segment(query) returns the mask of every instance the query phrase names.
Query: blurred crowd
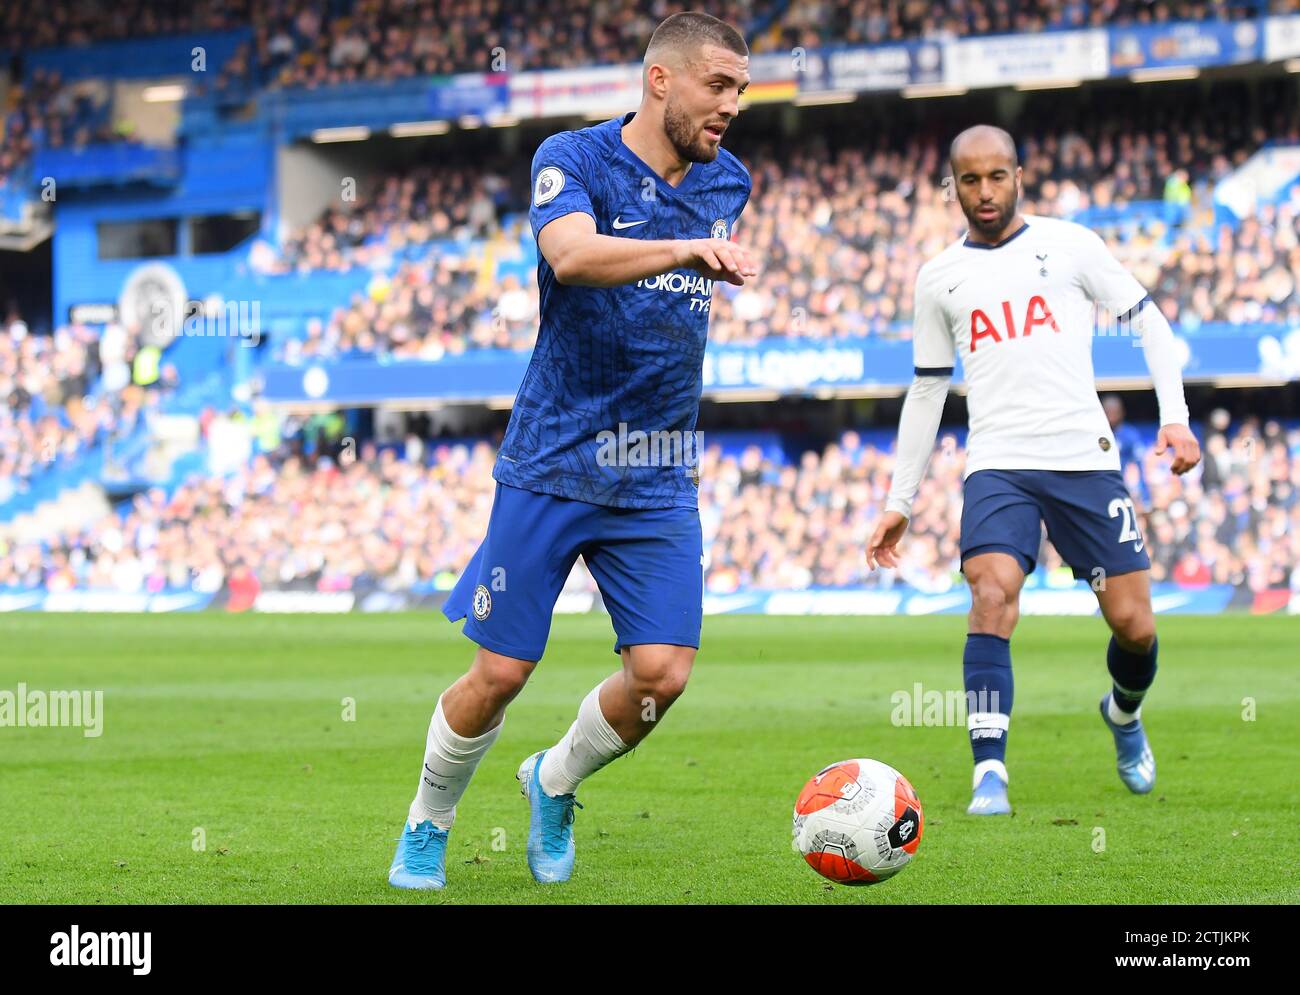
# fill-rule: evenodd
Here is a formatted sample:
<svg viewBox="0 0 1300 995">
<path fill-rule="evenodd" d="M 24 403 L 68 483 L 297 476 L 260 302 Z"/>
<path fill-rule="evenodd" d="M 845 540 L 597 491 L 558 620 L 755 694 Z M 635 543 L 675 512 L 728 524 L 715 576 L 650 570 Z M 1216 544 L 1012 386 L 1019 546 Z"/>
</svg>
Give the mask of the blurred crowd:
<svg viewBox="0 0 1300 995">
<path fill-rule="evenodd" d="M 120 3 L 77 0 L 51 5 L 9 5 L 0 15 L 0 52 L 21 53 L 39 48 L 251 26 L 252 36 L 214 75 L 216 90 L 240 102 L 264 87 L 297 88 L 475 72 L 521 71 L 639 61 L 654 27 L 667 15 L 691 7 L 680 0 L 601 0 L 579 4 L 550 0 L 526 5 L 509 0 L 286 0 L 258 3 L 242 0 L 124 0 Z M 741 28 L 756 54 L 804 47 L 1068 28 L 1092 25 L 1235 18 L 1300 9 L 1299 0 L 969 0 L 942 6 L 915 0 L 722 0 L 709 11 Z M 128 125 L 112 120 L 110 86 L 100 79 L 65 85 L 38 69 L 14 81 L 4 115 L 5 142 L 0 154 L 0 183 L 28 158 L 32 146 L 133 140 Z"/>
<path fill-rule="evenodd" d="M 0 49 L 13 53 L 57 46 L 82 46 L 98 42 L 183 33 L 231 30 L 247 23 L 253 0 L 114 0 L 110 4 L 99 0 L 61 0 L 57 3 L 37 4 L 8 3 L 0 13 Z"/>
<path fill-rule="evenodd" d="M 1135 101 L 1124 108 L 1092 106 L 1105 96 L 1080 97 L 1070 124 L 1062 127 L 1055 103 L 1037 104 L 1017 129 L 1024 172 L 1023 212 L 1086 219 L 1177 325 L 1191 331 L 1208 322 L 1300 324 L 1300 184 L 1234 227 L 1215 212 L 1214 187 L 1265 142 L 1300 143 L 1300 114 L 1293 88 L 1268 89 L 1257 104 L 1227 83 L 1211 92 L 1183 91 L 1194 100 Z M 820 339 L 867 335 L 907 337 L 916 270 L 962 234 L 966 227 L 947 176 L 946 131 L 884 127 L 845 139 L 824 128 L 780 144 L 747 141 L 742 117 L 734 149 L 750 169 L 755 189 L 735 235 L 762 259 L 761 276 L 743 288 L 716 287 L 709 332 L 714 342 L 751 343 L 776 335 Z M 281 344 L 284 358 L 375 353 L 431 358 L 482 347 L 530 348 L 536 335 L 537 289 L 534 271 L 509 267 L 533 242 L 524 220 L 528 181 L 504 161 L 426 166 L 384 179 L 290 236 L 278 254 L 268 249 L 258 268 L 272 272 L 369 268 L 377 274 L 367 290 L 307 329 L 306 340 Z"/>
<path fill-rule="evenodd" d="M 12 51 L 161 35 L 228 30 L 252 24 L 256 42 L 248 64 L 261 76 L 282 85 L 316 85 L 342 81 L 490 70 L 493 48 L 504 48 L 514 70 L 637 61 L 654 27 L 670 13 L 693 8 L 680 0 L 595 0 L 589 3 L 549 0 L 526 4 L 504 0 L 143 0 L 70 0 L 52 5 L 9 5 L 0 15 L 0 48 Z M 745 31 L 755 51 L 832 43 L 863 44 L 923 37 L 954 36 L 1180 20 L 1229 19 L 1295 10 L 1295 0 L 971 0 L 943 5 L 907 0 L 721 0 L 708 11 Z"/>
<path fill-rule="evenodd" d="M 1036 33 L 1048 30 L 1189 20 L 1228 19 L 1257 16 L 1268 9 L 1267 0 L 1080 0 L 961 0 L 955 3 L 935 4 L 920 0 L 792 0 L 773 30 L 763 37 L 763 47 L 774 49 L 842 44 L 871 44 L 911 39 L 1010 33 Z M 1291 0 L 1275 0 L 1274 8 L 1290 7 Z"/>
<path fill-rule="evenodd" d="M 162 363 L 156 380 L 142 375 L 146 363 L 140 363 L 138 377 L 132 367 L 141 352 L 138 342 L 121 326 L 111 325 L 101 333 L 97 328 L 76 324 L 58 327 L 51 335 L 33 334 L 21 318 L 11 314 L 0 327 L 0 505 L 24 488 L 28 482 L 49 467 L 76 458 L 98 442 L 129 437 L 140 422 L 149 406 L 178 383 L 174 366 Z"/>
<path fill-rule="evenodd" d="M 278 251 L 256 267 L 266 273 L 337 271 L 360 267 L 380 268 L 410 247 L 420 247 L 436 240 L 482 238 L 497 231 L 501 212 L 518 204 L 506 178 L 479 166 L 453 165 L 437 167 L 422 165 L 405 172 L 381 177 L 370 189 L 357 191 L 355 198 L 327 208 L 316 220 L 286 237 Z"/>
<path fill-rule="evenodd" d="M 43 147 L 58 148 L 104 142 L 134 140 L 128 126 L 113 121 L 111 115 L 111 86 L 103 80 L 93 79 L 64 83 L 58 73 L 36 68 L 25 82 L 15 82 L 8 90 L 7 106 L 3 110 L 2 124 L 4 141 L 0 149 L 0 182 L 13 175 L 29 160 L 34 150 Z"/>
<path fill-rule="evenodd" d="M 258 6 L 253 15 L 254 40 L 224 70 L 228 86 L 315 87 L 362 81 L 383 81 L 452 73 L 517 71 L 639 61 L 653 29 L 665 16 L 691 7 L 675 0 L 598 0 L 583 5 L 554 0 L 527 5 L 504 0 L 467 3 L 454 0 L 382 0 L 324 5 L 308 0 Z M 781 0 L 724 0 L 709 7 L 709 12 L 741 28 L 767 23 L 781 12 Z"/>
<path fill-rule="evenodd" d="M 213 593 L 251 586 L 320 590 L 447 590 L 470 559 L 486 528 L 493 495 L 491 445 L 430 443 L 412 435 L 398 448 L 354 447 L 339 425 L 317 435 L 289 425 L 282 443 L 226 477 L 198 476 L 167 497 L 160 489 L 139 494 L 126 510 L 45 544 L 16 545 L 0 551 L 0 586 L 45 586 L 51 590 L 96 588 L 135 592 L 187 588 Z M 869 573 L 862 554 L 887 493 L 894 466 L 893 453 L 848 430 L 836 441 L 788 461 L 754 445 L 728 454 L 710 445 L 701 456 L 700 511 L 706 546 L 705 581 L 709 593 L 853 586 L 891 586 L 900 581 L 934 594 L 961 584 L 958 541 L 964 452 L 954 436 L 942 435 L 919 494 L 899 570 Z M 1205 461 L 1184 478 L 1171 475 L 1167 459 L 1126 435 L 1124 473 L 1137 504 L 1155 581 L 1172 581 L 1189 588 L 1222 583 L 1246 592 L 1300 591 L 1300 429 L 1251 419 L 1230 425 L 1225 412 L 1214 412 L 1205 428 Z M 1069 573 L 1045 540 L 1039 565 L 1052 582 Z M 592 580 L 580 568 L 575 581 L 590 588 Z"/>
</svg>

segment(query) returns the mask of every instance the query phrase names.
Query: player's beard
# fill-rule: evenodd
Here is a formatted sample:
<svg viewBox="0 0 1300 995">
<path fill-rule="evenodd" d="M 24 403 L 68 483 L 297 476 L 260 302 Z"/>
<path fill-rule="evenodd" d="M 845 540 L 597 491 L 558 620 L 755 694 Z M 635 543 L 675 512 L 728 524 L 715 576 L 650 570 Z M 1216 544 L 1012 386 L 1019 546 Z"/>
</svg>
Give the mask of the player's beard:
<svg viewBox="0 0 1300 995">
<path fill-rule="evenodd" d="M 963 211 L 971 228 L 984 237 L 990 239 L 995 239 L 1005 231 L 1015 217 L 1017 205 L 1014 200 L 1006 204 L 992 203 L 998 210 L 996 217 L 990 220 L 981 219 L 976 212 L 984 205 L 977 203 L 968 211 L 963 203 Z"/>
<path fill-rule="evenodd" d="M 689 115 L 669 96 L 666 101 L 664 112 L 664 127 L 666 135 L 680 158 L 684 161 L 702 163 L 712 162 L 717 157 L 717 146 L 710 147 L 702 139 L 702 128 L 696 128 Z"/>
</svg>

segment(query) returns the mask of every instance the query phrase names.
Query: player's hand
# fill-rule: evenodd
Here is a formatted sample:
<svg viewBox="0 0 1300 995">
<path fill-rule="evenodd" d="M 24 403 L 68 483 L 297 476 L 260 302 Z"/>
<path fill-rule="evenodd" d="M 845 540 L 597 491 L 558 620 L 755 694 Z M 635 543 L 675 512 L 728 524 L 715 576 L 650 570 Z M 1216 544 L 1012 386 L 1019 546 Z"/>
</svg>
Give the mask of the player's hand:
<svg viewBox="0 0 1300 995">
<path fill-rule="evenodd" d="M 867 553 L 867 561 L 870 569 L 874 569 L 878 566 L 886 568 L 895 568 L 898 564 L 898 545 L 906 531 L 910 520 L 897 511 L 887 511 L 878 524 L 869 542 Z"/>
<path fill-rule="evenodd" d="M 758 268 L 755 256 L 747 249 L 737 243 L 724 239 L 681 240 L 678 244 L 678 265 L 693 269 L 712 280 L 722 280 L 737 286 L 744 286 L 746 279 L 757 276 Z"/>
<path fill-rule="evenodd" d="M 1179 475 L 1184 474 L 1200 462 L 1201 455 L 1200 446 L 1194 435 L 1188 427 L 1177 423 L 1173 423 L 1160 427 L 1154 452 L 1159 456 L 1172 449 L 1173 454 L 1172 471 Z"/>
</svg>

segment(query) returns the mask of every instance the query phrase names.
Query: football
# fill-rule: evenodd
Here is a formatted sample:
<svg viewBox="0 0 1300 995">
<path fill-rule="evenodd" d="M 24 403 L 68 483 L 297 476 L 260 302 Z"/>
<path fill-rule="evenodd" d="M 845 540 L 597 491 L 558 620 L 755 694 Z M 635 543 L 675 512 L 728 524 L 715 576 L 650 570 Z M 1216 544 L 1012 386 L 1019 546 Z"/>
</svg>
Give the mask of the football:
<svg viewBox="0 0 1300 995">
<path fill-rule="evenodd" d="M 848 759 L 823 768 L 804 785 L 794 805 L 793 845 L 816 872 L 834 882 L 849 885 L 863 885 L 881 882 L 902 870 L 915 854 L 923 831 L 922 805 L 909 781 L 893 767 L 871 759 Z"/>
</svg>

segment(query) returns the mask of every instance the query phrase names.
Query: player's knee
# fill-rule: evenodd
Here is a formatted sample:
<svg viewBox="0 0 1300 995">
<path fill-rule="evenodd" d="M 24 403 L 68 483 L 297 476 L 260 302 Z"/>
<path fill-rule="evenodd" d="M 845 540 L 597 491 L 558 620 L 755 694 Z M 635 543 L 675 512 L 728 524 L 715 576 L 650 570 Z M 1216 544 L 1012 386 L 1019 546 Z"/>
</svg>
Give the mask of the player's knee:
<svg viewBox="0 0 1300 995">
<path fill-rule="evenodd" d="M 635 661 L 629 683 L 632 694 L 639 701 L 652 700 L 662 709 L 677 699 L 684 692 L 692 669 L 693 655 L 679 652 L 673 649 L 644 653 Z"/>
<path fill-rule="evenodd" d="M 971 600 L 971 622 L 976 631 L 986 631 L 1009 635 L 1005 630 L 1013 629 L 1018 618 L 1018 592 L 1006 588 L 996 576 L 981 575 L 970 579 Z"/>
<path fill-rule="evenodd" d="M 1155 621 L 1152 612 L 1145 606 L 1130 607 L 1112 614 L 1110 621 L 1112 630 L 1123 647 L 1131 651 L 1149 652 L 1156 639 Z"/>
<path fill-rule="evenodd" d="M 491 700 L 504 703 L 513 699 L 522 689 L 530 676 L 533 664 L 486 651 L 481 651 L 476 659 L 472 672 L 482 694 Z"/>
</svg>

